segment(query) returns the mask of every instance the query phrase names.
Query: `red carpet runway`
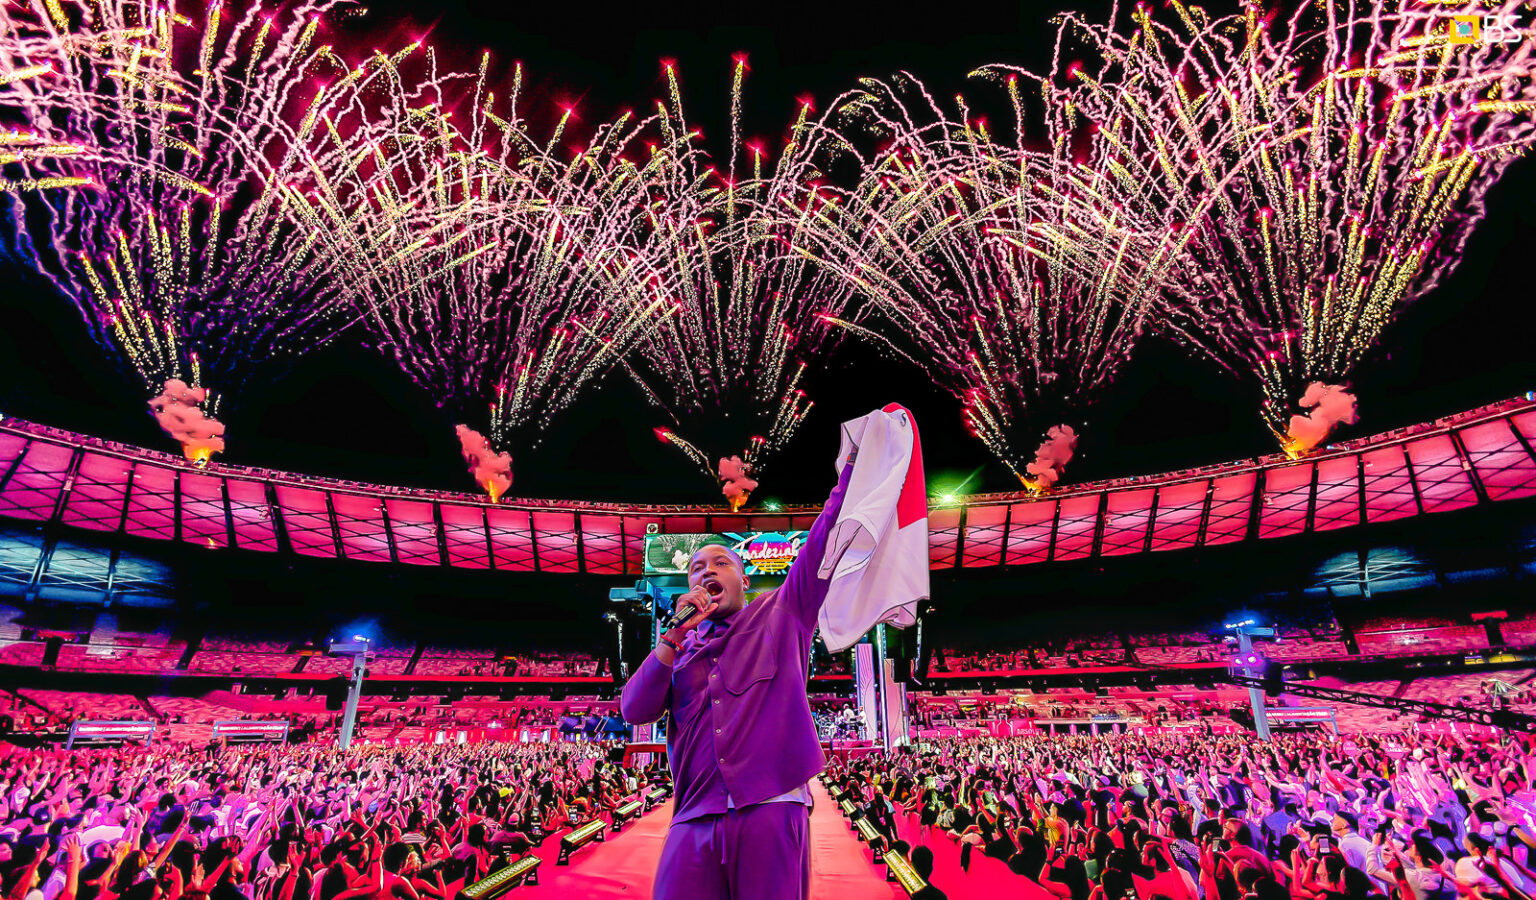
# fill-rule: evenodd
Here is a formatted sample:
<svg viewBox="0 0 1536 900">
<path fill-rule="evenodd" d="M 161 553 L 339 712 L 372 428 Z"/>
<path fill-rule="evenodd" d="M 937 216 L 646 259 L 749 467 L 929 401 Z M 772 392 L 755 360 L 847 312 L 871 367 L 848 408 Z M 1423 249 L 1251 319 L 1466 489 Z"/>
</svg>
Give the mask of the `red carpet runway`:
<svg viewBox="0 0 1536 900">
<path fill-rule="evenodd" d="M 577 851 L 570 866 L 555 866 L 559 851 L 559 834 L 549 837 L 535 852 L 545 861 L 539 870 L 540 885 L 517 887 L 507 898 L 545 898 L 567 899 L 616 897 L 650 900 L 653 877 L 672 810 L 670 801 L 601 844 L 591 844 Z M 854 836 L 820 782 L 811 783 L 815 802 L 810 822 L 812 878 L 811 900 L 890 900 L 907 896 L 899 887 L 884 880 L 884 869 L 873 865 L 869 852 Z"/>
</svg>

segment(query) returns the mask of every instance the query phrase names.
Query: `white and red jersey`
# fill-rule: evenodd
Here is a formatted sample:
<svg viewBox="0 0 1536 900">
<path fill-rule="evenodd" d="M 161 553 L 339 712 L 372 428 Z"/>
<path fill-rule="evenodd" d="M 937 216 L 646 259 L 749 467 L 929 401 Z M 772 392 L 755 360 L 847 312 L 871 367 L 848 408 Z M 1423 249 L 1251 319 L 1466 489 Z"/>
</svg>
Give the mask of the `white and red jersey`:
<svg viewBox="0 0 1536 900">
<path fill-rule="evenodd" d="M 919 435 L 911 412 L 895 403 L 844 424 L 836 468 L 840 476 L 852 451 L 857 451 L 846 494 L 818 569 L 818 577 L 832 582 L 818 618 L 822 639 L 833 653 L 848 648 L 878 622 L 905 628 L 915 624 L 917 603 L 930 597 L 927 497 Z"/>
</svg>

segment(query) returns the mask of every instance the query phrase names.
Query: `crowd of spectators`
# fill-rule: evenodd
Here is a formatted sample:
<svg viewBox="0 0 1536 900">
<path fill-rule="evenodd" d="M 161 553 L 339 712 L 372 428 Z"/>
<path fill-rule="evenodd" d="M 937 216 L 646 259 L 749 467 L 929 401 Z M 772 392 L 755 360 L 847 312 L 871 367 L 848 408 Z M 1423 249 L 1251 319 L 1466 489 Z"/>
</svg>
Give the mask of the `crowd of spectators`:
<svg viewBox="0 0 1536 900">
<path fill-rule="evenodd" d="M 1147 726 L 1195 721 L 1210 716 L 1227 716 L 1234 709 L 1245 708 L 1247 695 L 1239 689 L 1170 684 L 1145 690 L 1126 686 L 1098 691 L 1069 687 L 1038 690 L 1000 691 L 992 694 L 939 696 L 921 692 L 909 694 L 911 720 L 920 728 L 928 729 L 1025 719 L 1062 720 L 1120 719 Z"/>
<path fill-rule="evenodd" d="M 205 743 L 213 734 L 214 722 L 287 721 L 296 737 L 333 740 L 340 728 L 341 712 L 327 709 L 324 697 L 278 701 L 213 692 L 202 697 L 137 697 L 132 695 L 25 689 L 0 693 L 0 733 L 63 736 L 77 720 L 147 721 L 158 725 L 154 740 Z M 404 700 L 369 697 L 359 706 L 357 735 L 366 740 L 396 743 L 431 742 L 441 734 L 444 740 L 457 741 L 459 731 L 474 735 L 473 740 L 520 738 L 525 731 L 531 741 L 608 740 L 628 733 L 622 721 L 615 721 L 618 702 L 576 697 L 561 702 L 538 697 L 510 699 L 466 698 L 452 701 L 442 696 L 419 696 Z"/>
<path fill-rule="evenodd" d="M 607 749 L 593 744 L 527 745 L 488 743 L 465 746 L 367 747 L 346 752 L 320 746 L 174 747 L 103 749 L 69 752 L 0 746 L 0 887 L 7 900 L 342 900 L 389 897 L 398 900 L 452 900 L 463 886 L 530 851 L 540 840 L 606 815 L 663 775 L 660 767 L 626 768 L 604 761 Z"/>
<path fill-rule="evenodd" d="M 207 698 L 171 697 L 145 698 L 124 694 L 33 689 L 0 693 L 0 732 L 25 735 L 65 736 L 76 722 L 85 720 L 134 721 L 152 722 L 158 727 L 154 739 L 159 742 L 206 741 L 215 722 L 286 721 L 295 734 L 305 736 L 322 733 L 333 736 L 339 727 L 340 713 L 323 711 L 323 702 L 302 713 L 262 712 L 222 705 L 212 693 Z"/>
<path fill-rule="evenodd" d="M 1533 900 L 1536 896 L 1536 761 L 1530 736 L 1446 731 L 1435 734 L 1412 732 L 1335 738 L 1320 732 L 1283 734 L 1265 744 L 1248 735 L 1219 736 L 1209 733 L 952 738 L 833 762 L 827 777 L 836 789 L 848 791 L 888 845 L 909 853 L 920 871 L 934 871 L 934 858 L 957 858 L 926 897 L 963 892 L 974 868 L 987 867 L 1009 879 L 1013 896 L 1038 900 L 1450 900 Z"/>
<path fill-rule="evenodd" d="M 1483 625 L 1435 625 L 1429 626 L 1392 627 L 1357 632 L 1356 639 L 1361 655 L 1370 656 L 1412 655 L 1480 650 L 1489 647 L 1487 631 Z"/>
<path fill-rule="evenodd" d="M 351 659 L 326 655 L 327 640 L 263 637 L 207 633 L 190 646 L 185 636 L 172 637 L 172 632 L 131 632 L 119 630 L 115 617 L 101 617 L 102 626 L 66 633 L 23 628 L 5 617 L 20 615 L 18 610 L 0 603 L 0 664 L 43 667 L 66 671 L 159 674 L 186 672 L 190 674 L 276 677 L 294 675 L 349 675 Z M 379 639 L 371 648 L 370 674 L 398 676 L 409 674 L 432 677 L 594 677 L 603 674 L 603 661 L 591 652 L 570 649 L 500 650 L 489 647 L 460 647 Z M 57 654 L 50 658 L 50 642 L 58 642 Z"/>
<path fill-rule="evenodd" d="M 941 650 L 936 654 L 933 666 L 936 671 L 954 673 L 971 673 L 1005 672 L 1016 670 L 1125 664 L 1128 652 L 1114 635 L 1100 635 L 1061 641 L 1046 641 L 1019 649 L 975 652 L 950 649 Z"/>
<path fill-rule="evenodd" d="M 244 638 L 208 634 L 194 646 L 167 633 L 141 634 L 101 628 L 65 642 L 50 665 L 59 670 L 278 677 L 347 675 L 351 662 L 324 654 L 323 642 Z M 1002 647 L 942 648 L 931 653 L 930 674 L 1003 676 L 1011 672 L 1110 667 L 1161 668 L 1226 662 L 1236 651 L 1235 638 L 1220 629 L 1215 631 L 1111 632 L 1034 640 Z M 1333 618 L 1278 625 L 1276 638 L 1254 640 L 1255 648 L 1267 658 L 1292 663 L 1346 658 L 1451 653 L 1536 644 L 1536 617 L 1482 624 L 1429 613 L 1362 620 L 1345 629 Z M 441 646 L 424 642 L 376 647 L 369 673 L 375 676 L 514 678 L 595 678 L 604 675 L 607 661 L 581 650 L 511 650 L 480 646 Z M 0 623 L 0 664 L 42 666 L 48 651 L 42 636 L 10 623 Z M 812 674 L 841 677 L 849 675 L 849 654 L 819 654 Z"/>
<path fill-rule="evenodd" d="M 1010 671 L 1113 666 L 1162 666 L 1225 661 L 1236 652 L 1233 637 L 1197 631 L 1153 634 L 1094 634 L 1067 639 L 1034 641 L 1021 648 L 978 650 L 941 649 L 935 653 L 931 669 L 942 674 L 1005 673 Z M 1349 654 L 1338 623 L 1331 622 L 1312 627 L 1280 627 L 1274 640 L 1255 641 L 1255 646 L 1269 658 L 1297 661 L 1338 658 Z M 1433 649 L 1440 644 L 1430 644 L 1425 649 Z"/>
<path fill-rule="evenodd" d="M 826 779 L 835 790 L 849 792 L 886 842 L 935 882 L 927 898 L 972 893 L 971 874 L 986 869 L 1031 900 L 1536 900 L 1536 737 L 1484 730 L 1429 729 L 1400 721 L 1391 731 L 1281 733 L 1265 744 L 1246 733 L 1217 734 L 1205 718 L 1243 702 L 1219 692 L 1167 685 L 1158 690 L 1020 692 L 1016 696 L 914 697 L 913 714 L 920 728 L 938 718 L 964 721 L 1016 716 L 1089 716 L 1111 708 L 1141 715 L 1139 727 L 1115 733 L 925 738 L 890 753 L 834 754 Z M 610 703 L 484 700 L 431 705 L 378 702 L 366 712 L 385 722 L 397 711 L 437 726 L 496 717 L 500 727 L 553 727 L 566 741 L 374 744 L 343 753 L 330 748 L 331 730 L 312 743 L 234 747 L 184 742 L 81 751 L 0 749 L 0 900 L 452 900 L 463 885 L 528 851 L 551 833 L 603 816 L 664 775 L 664 761 L 631 770 L 605 761 L 601 723 Z M 1458 705 L 1530 708 L 1530 670 L 1514 670 L 1352 685 L 1408 697 L 1420 692 Z M 820 736 L 834 742 L 862 737 L 853 707 L 843 698 L 823 698 L 812 707 Z M 80 701 L 31 691 L 1 695 L 8 716 Z M 137 702 L 129 695 L 98 695 L 100 704 Z"/>
<path fill-rule="evenodd" d="M 508 674 L 522 676 L 559 677 L 594 676 L 600 674 L 600 661 L 591 655 L 567 651 L 533 653 L 515 657 L 509 660 Z"/>
<path fill-rule="evenodd" d="M 536 697 L 502 700 L 478 698 L 449 702 L 444 697 L 414 697 L 407 701 L 389 701 L 370 698 L 360 707 L 359 722 L 365 733 L 395 726 L 374 736 L 387 739 L 407 730 L 450 731 L 457 729 L 494 729 L 505 735 L 527 730 L 537 735 L 545 731 L 568 736 L 578 734 L 589 739 L 606 730 L 601 726 L 617 712 L 617 701 L 598 701 L 594 699 L 559 701 Z"/>
</svg>

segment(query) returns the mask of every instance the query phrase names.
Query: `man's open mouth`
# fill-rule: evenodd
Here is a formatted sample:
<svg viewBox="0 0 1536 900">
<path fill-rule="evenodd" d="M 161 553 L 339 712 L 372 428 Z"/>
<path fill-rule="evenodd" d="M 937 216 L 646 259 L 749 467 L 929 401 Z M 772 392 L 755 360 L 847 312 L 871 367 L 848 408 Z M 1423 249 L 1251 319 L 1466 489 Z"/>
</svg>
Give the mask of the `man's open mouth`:
<svg viewBox="0 0 1536 900">
<path fill-rule="evenodd" d="M 712 596 L 718 596 L 723 593 L 724 587 L 718 580 L 711 579 L 707 579 L 701 582 L 707 592 Z"/>
</svg>

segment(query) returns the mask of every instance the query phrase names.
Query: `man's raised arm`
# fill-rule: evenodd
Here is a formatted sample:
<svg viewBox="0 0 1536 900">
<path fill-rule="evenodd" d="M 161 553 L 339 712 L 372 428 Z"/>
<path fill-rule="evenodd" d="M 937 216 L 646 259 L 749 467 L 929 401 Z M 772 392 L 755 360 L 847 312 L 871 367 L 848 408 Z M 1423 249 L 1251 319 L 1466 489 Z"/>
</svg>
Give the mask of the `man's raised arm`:
<svg viewBox="0 0 1536 900">
<path fill-rule="evenodd" d="M 808 631 L 815 628 L 819 611 L 826 598 L 831 580 L 817 577 L 817 570 L 826 553 L 827 543 L 839 517 L 857 454 L 855 451 L 843 467 L 837 484 L 814 522 L 804 543 L 799 549 L 784 582 L 778 589 L 783 601 L 792 604 L 796 611 L 796 617 Z"/>
</svg>

